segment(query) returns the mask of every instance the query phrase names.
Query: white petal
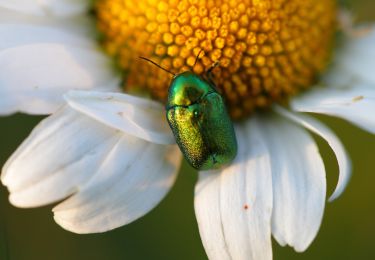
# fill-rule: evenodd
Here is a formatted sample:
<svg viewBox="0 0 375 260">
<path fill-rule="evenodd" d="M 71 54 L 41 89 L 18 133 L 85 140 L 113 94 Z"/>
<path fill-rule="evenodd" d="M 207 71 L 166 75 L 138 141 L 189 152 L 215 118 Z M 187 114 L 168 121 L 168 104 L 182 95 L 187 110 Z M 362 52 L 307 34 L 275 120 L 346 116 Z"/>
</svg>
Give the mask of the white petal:
<svg viewBox="0 0 375 260">
<path fill-rule="evenodd" d="M 53 115 L 42 121 L 11 157 L 7 162 L 3 168 L 1 177 L 3 184 L 7 186 L 11 194 L 10 199 L 13 204 L 20 207 L 33 207 L 48 204 L 60 200 L 76 191 L 81 184 L 85 182 L 90 178 L 101 163 L 100 159 L 105 156 L 120 138 L 120 134 L 113 130 L 67 107 L 58 111 Z"/>
<path fill-rule="evenodd" d="M 222 223 L 220 203 L 220 189 L 221 183 L 220 173 L 216 172 L 209 172 L 208 171 L 199 173 L 199 179 L 195 189 L 195 212 L 197 219 L 200 234 L 202 242 L 209 259 L 216 260 L 226 260 L 231 258 L 227 242 L 223 229 Z"/>
<path fill-rule="evenodd" d="M 0 24 L 5 25 L 16 25 L 14 24 L 23 25 L 28 25 L 48 27 L 53 28 L 57 28 L 64 31 L 68 33 L 73 33 L 79 36 L 83 37 L 87 37 L 93 40 L 95 40 L 97 36 L 97 32 L 95 30 L 95 26 L 91 18 L 87 15 L 82 15 L 70 16 L 69 19 L 60 16 L 56 17 L 46 16 L 35 16 L 28 14 L 21 13 L 13 10 L 6 9 L 0 6 Z"/>
<path fill-rule="evenodd" d="M 153 144 L 139 139 L 134 143 L 134 137 L 129 136 L 122 139 L 112 150 L 98 170 L 94 178 L 89 181 L 78 193 L 59 205 L 53 209 L 56 222 L 66 229 L 76 233 L 85 233 L 104 232 L 129 223 L 143 216 L 156 206 L 165 196 L 172 186 L 175 180 L 181 159 L 181 154 L 176 146 L 171 147 Z"/>
<path fill-rule="evenodd" d="M 12 10 L 23 13 L 28 14 L 40 16 L 54 16 L 52 15 L 61 16 L 65 16 L 77 14 L 82 13 L 88 9 L 89 1 L 87 0 L 10 0 L 0 0 L 0 7 L 6 8 Z"/>
<path fill-rule="evenodd" d="M 106 87 L 113 89 L 114 85 L 117 85 L 118 80 L 111 69 L 111 61 L 97 50 L 93 49 L 74 47 L 51 43 L 49 44 L 33 44 L 11 48 L 0 51 L 0 96 L 2 97 L 0 101 L 0 114 L 7 114 L 19 111 L 34 114 L 47 114 L 56 110 L 63 103 L 62 94 L 72 89 L 90 89 L 94 88 L 99 89 Z"/>
<path fill-rule="evenodd" d="M 8 48 L 20 46 L 29 44 L 46 43 L 59 43 L 65 45 L 90 48 L 95 49 L 94 41 L 91 39 L 67 32 L 58 28 L 54 28 L 49 26 L 41 26 L 30 24 L 0 24 L 0 38 L 2 39 L 0 43 L 0 50 Z"/>
<path fill-rule="evenodd" d="M 166 194 L 175 180 L 181 156 L 176 146 L 167 146 L 154 144 L 126 134 L 106 126 L 74 110 L 67 106 L 53 115 L 42 121 L 39 125 L 12 156 L 3 168 L 2 179 L 3 184 L 7 186 L 10 192 L 10 200 L 14 205 L 22 207 L 33 207 L 47 204 L 72 196 L 54 209 L 56 221 L 65 228 L 73 232 L 82 233 L 102 232 L 128 223 L 142 216 L 155 207 Z"/>
<path fill-rule="evenodd" d="M 86 114 L 107 125 L 151 142 L 161 144 L 174 144 L 175 140 L 166 120 L 165 109 L 160 104 L 147 99 L 139 98 L 127 94 L 87 91 L 71 91 L 64 96 L 70 106 L 79 111 Z"/>
<path fill-rule="evenodd" d="M 236 128 L 239 147 L 238 154 L 234 162 L 229 166 L 221 170 L 201 172 L 195 192 L 195 209 L 202 241 L 209 258 L 214 260 L 221 259 L 272 259 L 271 230 L 272 198 L 272 181 L 269 155 L 265 145 L 264 138 L 254 118 L 248 125 Z"/>
<path fill-rule="evenodd" d="M 341 195 L 350 179 L 351 175 L 351 162 L 342 144 L 335 134 L 328 128 L 324 125 L 318 121 L 310 117 L 303 115 L 295 113 L 290 112 L 286 110 L 279 106 L 275 106 L 274 108 L 278 113 L 295 122 L 303 126 L 325 139 L 335 154 L 338 162 L 339 170 L 339 174 L 338 183 L 334 192 L 328 200 L 332 201 Z"/>
<path fill-rule="evenodd" d="M 292 100 L 291 105 L 294 110 L 301 112 L 309 112 L 325 114 L 343 118 L 370 132 L 375 134 L 375 87 L 356 86 L 351 88 L 332 88 L 316 89 Z"/>
<path fill-rule="evenodd" d="M 273 198 L 274 204 L 272 218 L 272 233 L 276 240 L 282 245 L 289 245 L 295 248 L 296 251 L 301 252 L 305 250 L 311 244 L 317 233 L 321 223 L 325 204 L 326 188 L 325 172 L 324 165 L 315 142 L 306 131 L 292 123 L 278 116 L 274 116 L 263 121 L 262 128 L 267 138 L 268 148 L 271 154 L 273 191 Z"/>
<path fill-rule="evenodd" d="M 358 37 L 347 39 L 344 46 L 340 52 L 336 55 L 337 57 L 335 63 L 339 66 L 343 67 L 349 74 L 354 75 L 360 79 L 374 83 L 375 83 L 375 73 L 372 71 L 375 66 L 375 29 L 369 31 L 364 37 Z"/>
</svg>

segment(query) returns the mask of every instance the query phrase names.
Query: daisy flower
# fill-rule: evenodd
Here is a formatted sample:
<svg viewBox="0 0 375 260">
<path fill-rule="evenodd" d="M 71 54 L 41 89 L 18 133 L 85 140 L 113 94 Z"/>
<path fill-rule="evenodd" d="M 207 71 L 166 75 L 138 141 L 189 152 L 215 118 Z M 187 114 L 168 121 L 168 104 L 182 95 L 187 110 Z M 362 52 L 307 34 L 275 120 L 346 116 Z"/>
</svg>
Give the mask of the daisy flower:
<svg viewBox="0 0 375 260">
<path fill-rule="evenodd" d="M 41 122 L 4 165 L 1 178 L 3 184 L 9 188 L 11 204 L 20 207 L 36 207 L 62 201 L 53 209 L 55 221 L 64 228 L 75 233 L 104 232 L 132 222 L 151 210 L 164 198 L 176 179 L 182 157 L 165 117 L 165 105 L 171 77 L 163 71 L 137 57 L 146 57 L 175 73 L 191 70 L 201 76 L 216 62 L 221 62 L 213 71 L 215 84 L 226 102 L 229 115 L 233 119 L 238 145 L 237 157 L 229 165 L 216 170 L 200 171 L 195 191 L 195 210 L 200 233 L 205 250 L 210 259 L 272 259 L 271 235 L 282 246 L 289 245 L 299 252 L 305 251 L 315 237 L 321 224 L 326 198 L 325 168 L 317 146 L 309 131 L 325 139 L 336 155 L 340 173 L 337 187 L 330 199 L 335 199 L 342 193 L 350 177 L 350 163 L 343 146 L 333 132 L 307 113 L 318 113 L 342 118 L 370 132 L 375 134 L 375 78 L 374 73 L 375 29 L 358 38 L 343 37 L 335 44 L 338 7 L 334 0 L 222 1 L 167 1 L 99 0 L 92 6 L 90 1 L 49 0 L 39 1 L 0 1 L 0 32 L 1 92 L 0 110 L 3 115 L 19 111 L 34 114 L 52 114 Z M 97 25 L 100 36 L 98 41 L 93 22 Z M 204 53 L 195 64 L 196 57 L 202 49 Z"/>
</svg>

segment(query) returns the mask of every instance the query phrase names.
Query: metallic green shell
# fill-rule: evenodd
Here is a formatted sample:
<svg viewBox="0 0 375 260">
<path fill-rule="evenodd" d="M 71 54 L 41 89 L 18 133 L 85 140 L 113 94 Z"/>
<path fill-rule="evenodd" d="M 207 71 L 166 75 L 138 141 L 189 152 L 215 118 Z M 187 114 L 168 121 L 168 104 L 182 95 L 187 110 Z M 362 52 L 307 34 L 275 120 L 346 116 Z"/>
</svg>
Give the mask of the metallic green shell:
<svg viewBox="0 0 375 260">
<path fill-rule="evenodd" d="M 191 72 L 185 72 L 176 76 L 173 80 L 169 89 L 169 93 L 167 107 L 167 119 L 176 139 L 176 141 L 188 162 L 195 168 L 199 170 L 205 170 L 218 168 L 232 161 L 236 155 L 237 151 L 237 143 L 235 134 L 231 120 L 226 110 L 225 105 L 221 96 L 210 84 Z"/>
</svg>

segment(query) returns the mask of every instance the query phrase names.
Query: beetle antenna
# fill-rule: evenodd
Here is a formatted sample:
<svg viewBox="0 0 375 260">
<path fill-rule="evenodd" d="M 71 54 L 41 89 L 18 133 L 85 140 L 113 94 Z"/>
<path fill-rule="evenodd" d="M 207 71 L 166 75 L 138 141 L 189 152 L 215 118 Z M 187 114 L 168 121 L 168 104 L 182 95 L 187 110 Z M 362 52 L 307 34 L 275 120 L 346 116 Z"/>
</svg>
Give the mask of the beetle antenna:
<svg viewBox="0 0 375 260">
<path fill-rule="evenodd" d="M 193 69 L 197 63 L 199 59 L 200 54 L 204 51 L 201 49 L 200 50 L 197 56 L 196 57 L 195 64 L 194 62 Z"/>
<path fill-rule="evenodd" d="M 207 70 L 207 74 L 212 74 L 213 69 L 214 69 L 219 66 L 220 66 L 220 61 L 216 61 L 216 62 L 212 64 L 210 68 Z"/>
<path fill-rule="evenodd" d="M 220 65 L 220 61 L 217 61 L 213 64 L 212 64 L 210 68 L 206 71 L 206 75 L 208 80 L 215 88 L 217 90 L 216 86 L 214 82 L 213 70 L 214 69 Z"/>
<path fill-rule="evenodd" d="M 147 58 L 140 56 L 139 58 L 147 61 L 153 64 L 163 70 L 173 75 L 174 76 L 176 76 L 176 74 L 164 68 L 155 62 Z"/>
</svg>

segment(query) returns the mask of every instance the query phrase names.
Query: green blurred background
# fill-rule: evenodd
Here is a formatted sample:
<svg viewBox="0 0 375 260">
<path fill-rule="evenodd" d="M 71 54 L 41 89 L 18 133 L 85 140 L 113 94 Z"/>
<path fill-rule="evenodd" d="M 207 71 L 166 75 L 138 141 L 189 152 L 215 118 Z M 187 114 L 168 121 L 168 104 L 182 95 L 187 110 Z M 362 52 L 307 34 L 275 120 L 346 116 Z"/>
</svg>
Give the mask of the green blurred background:
<svg viewBox="0 0 375 260">
<path fill-rule="evenodd" d="M 201 244 L 193 209 L 193 191 L 197 175 L 184 164 L 176 184 L 164 201 L 149 214 L 131 224 L 103 234 L 77 235 L 64 230 L 54 223 L 51 211 L 52 206 L 35 209 L 19 209 L 11 206 L 7 200 L 8 193 L 4 187 L 0 187 L 0 259 L 105 259 L 207 259 Z M 353 161 L 353 176 L 347 190 L 337 201 L 327 204 L 322 226 L 316 239 L 308 250 L 302 254 L 295 253 L 291 248 L 283 248 L 274 243 L 274 259 L 375 259 L 375 154 L 375 137 L 341 120 L 324 117 L 318 117 L 336 132 L 347 148 Z M 3 165 L 6 160 L 42 117 L 16 116 L 0 118 L 0 164 Z M 375 21 L 375 0 L 349 0 L 345 1 L 356 15 L 358 21 Z M 333 191 L 338 171 L 334 155 L 326 144 L 321 140 L 317 139 L 326 164 L 329 194 Z"/>
</svg>

